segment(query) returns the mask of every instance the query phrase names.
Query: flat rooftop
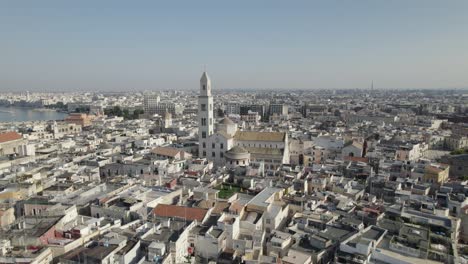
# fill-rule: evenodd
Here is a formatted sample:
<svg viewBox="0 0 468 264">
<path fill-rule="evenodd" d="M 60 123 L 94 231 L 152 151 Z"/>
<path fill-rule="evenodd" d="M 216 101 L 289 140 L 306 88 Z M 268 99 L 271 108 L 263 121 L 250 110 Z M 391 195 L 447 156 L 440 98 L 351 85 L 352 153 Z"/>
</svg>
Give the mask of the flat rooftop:
<svg viewBox="0 0 468 264">
<path fill-rule="evenodd" d="M 261 207 L 266 207 L 270 204 L 266 202 L 273 194 L 282 190 L 283 189 L 272 187 L 267 187 L 259 193 L 247 203 L 247 206 L 250 205 Z"/>
</svg>

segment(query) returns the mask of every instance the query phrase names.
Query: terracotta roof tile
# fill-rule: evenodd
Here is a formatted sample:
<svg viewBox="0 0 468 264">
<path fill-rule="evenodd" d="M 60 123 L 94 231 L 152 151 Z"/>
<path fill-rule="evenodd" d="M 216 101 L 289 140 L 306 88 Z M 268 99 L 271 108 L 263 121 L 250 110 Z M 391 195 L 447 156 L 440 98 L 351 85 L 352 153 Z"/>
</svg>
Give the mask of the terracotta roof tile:
<svg viewBox="0 0 468 264">
<path fill-rule="evenodd" d="M 163 156 L 167 156 L 174 157 L 182 151 L 179 149 L 168 147 L 157 147 L 150 151 L 154 154 L 160 155 Z"/>
<path fill-rule="evenodd" d="M 16 132 L 11 131 L 9 132 L 0 133 L 0 143 L 2 143 L 10 141 L 17 140 L 22 138 L 22 135 Z"/>
<path fill-rule="evenodd" d="M 274 141 L 281 142 L 285 140 L 286 133 L 280 132 L 264 132 L 244 131 L 237 131 L 234 137 L 236 140 L 245 141 Z"/>
<path fill-rule="evenodd" d="M 181 206 L 171 205 L 160 204 L 154 208 L 153 213 L 155 216 L 164 217 L 173 217 L 190 220 L 196 220 L 200 222 L 203 220 L 207 212 L 207 210 L 199 208 L 194 208 Z"/>
</svg>

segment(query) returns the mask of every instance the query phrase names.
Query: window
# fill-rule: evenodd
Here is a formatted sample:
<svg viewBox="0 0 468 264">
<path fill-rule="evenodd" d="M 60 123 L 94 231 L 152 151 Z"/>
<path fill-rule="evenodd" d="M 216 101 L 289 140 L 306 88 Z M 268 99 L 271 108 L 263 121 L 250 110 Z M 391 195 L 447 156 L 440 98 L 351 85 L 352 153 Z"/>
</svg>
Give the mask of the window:
<svg viewBox="0 0 468 264">
<path fill-rule="evenodd" d="M 205 148 L 206 148 L 206 144 L 207 143 L 203 142 L 202 147 Z"/>
<path fill-rule="evenodd" d="M 205 157 L 206 155 L 206 151 L 203 151 L 202 156 Z"/>
<path fill-rule="evenodd" d="M 236 164 L 239 165 L 239 161 L 237 159 Z"/>
<path fill-rule="evenodd" d="M 224 156 L 223 152 L 220 152 L 220 157 L 223 158 Z"/>
<path fill-rule="evenodd" d="M 202 126 L 206 126 L 206 118 L 201 118 L 201 124 Z"/>
<path fill-rule="evenodd" d="M 214 149 L 216 147 L 214 142 L 213 144 L 212 142 L 212 148 Z"/>
<path fill-rule="evenodd" d="M 220 143 L 220 149 L 223 149 L 223 143 Z"/>
<path fill-rule="evenodd" d="M 215 152 L 212 152 L 212 157 L 215 157 Z"/>
<path fill-rule="evenodd" d="M 202 133 L 202 138 L 206 138 L 206 132 L 204 130 Z"/>
<path fill-rule="evenodd" d="M 210 125 L 212 125 L 212 118 L 210 118 L 209 121 L 210 121 Z"/>
<path fill-rule="evenodd" d="M 201 111 L 206 111 L 206 104 L 201 104 Z"/>
<path fill-rule="evenodd" d="M 206 90 L 206 85 L 201 86 L 203 87 L 203 90 Z"/>
</svg>

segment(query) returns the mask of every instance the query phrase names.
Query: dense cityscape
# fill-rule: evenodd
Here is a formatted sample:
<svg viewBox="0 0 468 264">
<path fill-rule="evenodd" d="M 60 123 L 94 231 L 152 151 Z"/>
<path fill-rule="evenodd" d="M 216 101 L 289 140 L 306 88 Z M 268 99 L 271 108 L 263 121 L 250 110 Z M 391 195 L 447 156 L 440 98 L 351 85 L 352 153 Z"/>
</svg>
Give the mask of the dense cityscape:
<svg viewBox="0 0 468 264">
<path fill-rule="evenodd" d="M 0 263 L 320 263 L 462 263 L 468 254 L 468 146 L 468 90 L 383 90 L 374 88 L 346 90 L 272 91 L 225 91 L 213 89 L 208 73 L 203 72 L 199 84 L 194 79 L 194 90 L 126 93 L 5 93 L 0 96 L 2 115 L 14 115 L 16 109 L 64 115 L 53 120 L 7 121 L 1 123 L 0 146 Z"/>
<path fill-rule="evenodd" d="M 0 264 L 417 264 L 468 264 L 468 0 L 351 0 L 247 0 L 227 1 L 89 0 L 71 1 L 49 0 L 0 1 L 0 235 Z"/>
</svg>

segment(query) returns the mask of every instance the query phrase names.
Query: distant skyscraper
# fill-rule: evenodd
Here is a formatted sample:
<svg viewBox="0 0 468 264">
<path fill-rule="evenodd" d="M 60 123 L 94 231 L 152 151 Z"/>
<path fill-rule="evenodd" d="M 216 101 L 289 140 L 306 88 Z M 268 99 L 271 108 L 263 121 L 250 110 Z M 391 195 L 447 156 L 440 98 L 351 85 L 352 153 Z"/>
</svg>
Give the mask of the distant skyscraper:
<svg viewBox="0 0 468 264">
<path fill-rule="evenodd" d="M 198 100 L 198 112 L 199 132 L 198 130 L 199 138 L 199 157 L 206 157 L 206 150 L 207 140 L 209 136 L 213 134 L 214 127 L 213 114 L 213 98 L 211 92 L 211 82 L 206 72 L 204 72 L 200 80 L 200 94 Z"/>
</svg>

